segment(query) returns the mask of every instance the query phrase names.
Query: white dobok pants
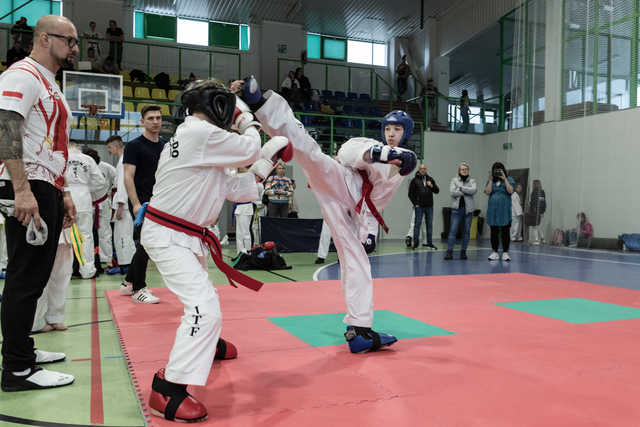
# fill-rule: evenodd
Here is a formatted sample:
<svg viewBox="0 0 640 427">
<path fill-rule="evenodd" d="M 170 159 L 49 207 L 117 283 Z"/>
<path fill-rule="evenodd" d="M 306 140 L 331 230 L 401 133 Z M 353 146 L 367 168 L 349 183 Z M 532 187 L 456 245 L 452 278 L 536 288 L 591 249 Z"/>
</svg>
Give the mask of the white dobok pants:
<svg viewBox="0 0 640 427">
<path fill-rule="evenodd" d="M 173 244 L 166 247 L 154 247 L 144 244 L 150 259 L 154 262 L 166 285 L 180 300 L 184 306 L 184 311 L 166 367 L 165 377 L 168 381 L 181 384 L 204 385 L 210 372 L 222 326 L 222 319 L 217 291 L 209 280 L 207 264 L 207 252 L 200 256 L 186 247 Z M 155 232 L 163 232 L 164 226 L 157 225 Z"/>
<path fill-rule="evenodd" d="M 236 243 L 237 253 L 249 253 L 251 246 L 251 237 L 252 229 L 251 231 L 253 216 L 253 206 L 250 202 L 249 204 L 243 204 L 236 207 L 235 219 L 236 229 Z"/>
<path fill-rule="evenodd" d="M 111 205 L 111 199 L 108 197 L 98 205 L 99 213 L 98 217 L 99 223 L 98 227 L 99 245 L 99 255 L 100 261 L 108 263 L 112 261 L 113 255 L 113 251 L 111 221 L 112 212 Z"/>
<path fill-rule="evenodd" d="M 65 309 L 66 293 L 71 279 L 73 267 L 73 250 L 71 244 L 67 243 L 62 235 L 58 246 L 52 272 L 45 288 L 41 296 L 38 300 L 32 331 L 38 331 L 44 328 L 46 324 L 63 323 Z"/>
<path fill-rule="evenodd" d="M 512 220 L 510 232 L 511 238 L 512 241 L 519 240 L 522 238 L 521 229 L 523 216 L 521 215 L 517 215 L 519 216 L 512 216 Z"/>
<path fill-rule="evenodd" d="M 116 220 L 114 224 L 113 237 L 118 265 L 129 265 L 136 251 L 135 244 L 133 240 L 133 221 L 128 208 L 125 207 L 122 211 L 122 219 Z"/>
<path fill-rule="evenodd" d="M 80 275 L 85 279 L 95 276 L 96 270 L 94 259 L 93 221 L 93 211 L 87 211 L 85 212 L 77 212 L 76 217 L 76 221 L 78 228 L 84 239 L 84 243 L 82 245 L 82 250 L 85 261 L 85 264 L 79 266 Z"/>
</svg>

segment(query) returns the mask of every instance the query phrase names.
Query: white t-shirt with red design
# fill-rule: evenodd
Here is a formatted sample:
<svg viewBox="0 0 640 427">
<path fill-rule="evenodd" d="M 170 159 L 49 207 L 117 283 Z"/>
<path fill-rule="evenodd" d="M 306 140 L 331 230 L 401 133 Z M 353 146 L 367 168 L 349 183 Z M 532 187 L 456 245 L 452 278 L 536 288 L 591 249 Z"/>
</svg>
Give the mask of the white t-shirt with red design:
<svg viewBox="0 0 640 427">
<path fill-rule="evenodd" d="M 54 74 L 31 58 L 29 57 L 15 63 L 0 75 L 0 109 L 17 112 L 24 117 L 23 160 L 28 180 L 42 180 L 61 188 L 64 184 L 64 175 L 68 157 L 67 147 L 72 116 L 68 105 L 62 92 L 56 83 Z M 2 164 L 0 179 L 10 179 L 6 168 Z"/>
</svg>

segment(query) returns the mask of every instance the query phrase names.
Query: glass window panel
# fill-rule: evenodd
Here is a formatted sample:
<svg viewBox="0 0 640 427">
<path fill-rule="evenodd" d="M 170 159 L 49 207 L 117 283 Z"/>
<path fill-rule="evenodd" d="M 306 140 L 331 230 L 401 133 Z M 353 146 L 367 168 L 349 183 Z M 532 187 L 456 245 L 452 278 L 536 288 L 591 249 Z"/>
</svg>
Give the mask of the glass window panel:
<svg viewBox="0 0 640 427">
<path fill-rule="evenodd" d="M 207 21 L 201 21 L 178 18 L 177 25 L 177 42 L 180 43 L 205 46 L 209 46 L 209 26 Z"/>
<path fill-rule="evenodd" d="M 240 28 L 240 50 L 245 50 L 245 51 L 249 50 L 250 46 L 250 27 L 247 25 L 241 25 Z"/>
<path fill-rule="evenodd" d="M 145 38 L 163 40 L 169 40 L 176 41 L 177 25 L 177 18 L 172 16 L 167 16 L 144 13 L 144 28 Z"/>
<path fill-rule="evenodd" d="M 135 38 L 144 38 L 144 13 L 140 11 L 135 11 L 134 14 L 134 34 L 133 34 Z"/>
<path fill-rule="evenodd" d="M 372 64 L 372 43 L 351 40 L 347 40 L 347 62 L 366 64 Z"/>
<path fill-rule="evenodd" d="M 373 43 L 373 65 L 380 66 L 387 66 L 387 45 L 383 44 Z"/>
<path fill-rule="evenodd" d="M 323 38 L 323 58 L 327 59 L 344 60 L 346 59 L 346 53 L 345 55 L 346 45 L 345 40 L 334 39 L 330 38 Z"/>
<path fill-rule="evenodd" d="M 307 34 L 307 59 L 321 59 L 321 36 L 317 34 Z"/>
<path fill-rule="evenodd" d="M 209 26 L 210 33 L 209 42 L 211 46 L 236 49 L 240 46 L 240 40 L 239 42 L 240 34 L 239 25 L 233 24 L 215 22 L 211 22 Z"/>
</svg>

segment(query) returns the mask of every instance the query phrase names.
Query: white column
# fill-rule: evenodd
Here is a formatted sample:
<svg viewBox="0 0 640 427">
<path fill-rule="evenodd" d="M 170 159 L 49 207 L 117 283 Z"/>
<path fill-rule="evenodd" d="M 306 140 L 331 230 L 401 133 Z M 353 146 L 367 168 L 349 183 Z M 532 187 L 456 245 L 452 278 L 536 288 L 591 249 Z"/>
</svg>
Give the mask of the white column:
<svg viewBox="0 0 640 427">
<path fill-rule="evenodd" d="M 555 0 L 538 0 L 545 1 L 546 22 L 545 33 L 545 122 L 556 121 L 561 120 L 562 100 L 562 80 L 563 76 L 562 63 L 562 30 L 563 2 Z"/>
</svg>

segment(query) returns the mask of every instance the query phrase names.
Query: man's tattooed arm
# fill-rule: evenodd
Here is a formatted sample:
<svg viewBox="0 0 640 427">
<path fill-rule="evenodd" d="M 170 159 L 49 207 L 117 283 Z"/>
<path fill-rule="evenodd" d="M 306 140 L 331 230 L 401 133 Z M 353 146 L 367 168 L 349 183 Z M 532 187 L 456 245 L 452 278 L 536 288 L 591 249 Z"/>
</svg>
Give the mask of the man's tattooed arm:
<svg viewBox="0 0 640 427">
<path fill-rule="evenodd" d="M 23 155 L 23 128 L 24 118 L 16 112 L 4 110 L 0 110 L 0 161 L 22 159 Z"/>
<path fill-rule="evenodd" d="M 24 118 L 16 112 L 4 110 L 0 110 L 0 159 L 6 167 L 11 179 L 15 197 L 14 216 L 26 227 L 33 217 L 36 227 L 40 229 L 40 220 L 38 206 L 36 199 L 31 191 L 30 186 L 25 173 L 23 159 L 23 128 Z"/>
</svg>

